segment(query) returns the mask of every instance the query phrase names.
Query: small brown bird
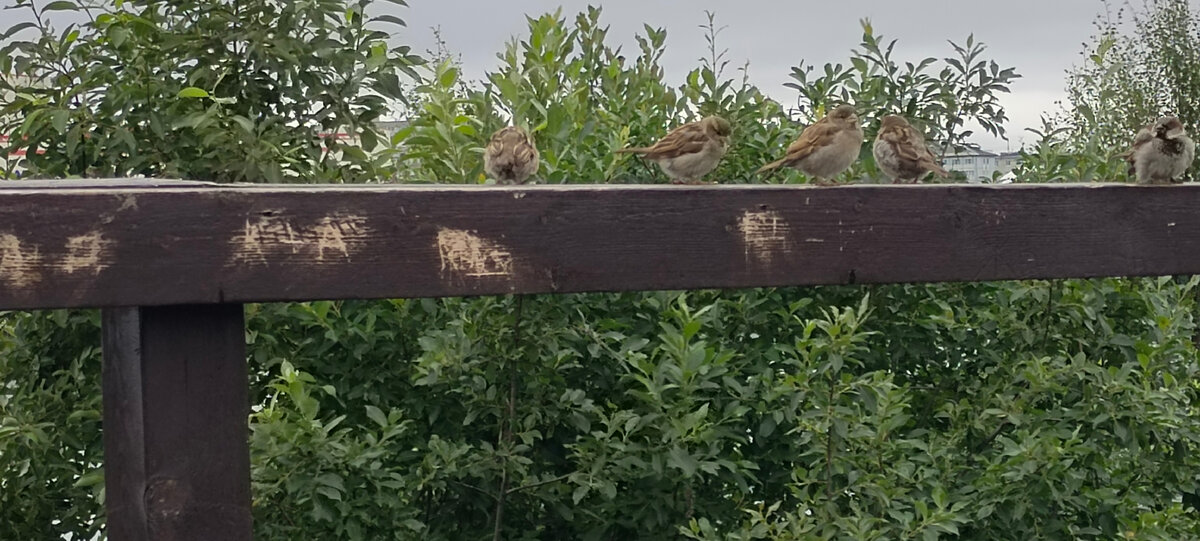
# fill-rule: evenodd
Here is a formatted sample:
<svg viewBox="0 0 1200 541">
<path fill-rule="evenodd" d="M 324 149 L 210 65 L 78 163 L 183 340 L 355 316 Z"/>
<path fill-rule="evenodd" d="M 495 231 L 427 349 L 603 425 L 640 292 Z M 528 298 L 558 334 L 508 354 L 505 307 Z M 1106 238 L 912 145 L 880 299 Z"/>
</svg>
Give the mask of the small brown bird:
<svg viewBox="0 0 1200 541">
<path fill-rule="evenodd" d="M 487 175 L 496 180 L 498 184 L 522 184 L 539 169 L 539 153 L 526 131 L 516 126 L 509 126 L 499 130 L 492 135 L 484 154 L 484 169 Z"/>
<path fill-rule="evenodd" d="M 944 169 L 926 145 L 924 137 L 903 117 L 895 115 L 887 115 L 882 120 L 881 127 L 873 146 L 873 153 L 877 167 L 896 183 L 916 183 L 930 171 L 944 179 L 950 174 Z"/>
<path fill-rule="evenodd" d="M 1131 148 L 1122 155 L 1129 164 L 1129 176 L 1135 176 L 1139 184 L 1164 184 L 1182 182 L 1182 177 L 1191 165 L 1195 155 L 1196 144 L 1187 134 L 1179 119 L 1173 116 L 1165 116 L 1139 131 Z"/>
<path fill-rule="evenodd" d="M 615 153 L 631 153 L 640 155 L 648 160 L 656 162 L 674 184 L 694 184 L 700 182 L 700 178 L 714 170 L 728 150 L 728 138 L 732 131 L 730 123 L 722 117 L 710 116 L 701 120 L 682 125 L 669 133 L 652 146 L 620 149 Z"/>
<path fill-rule="evenodd" d="M 757 171 L 761 173 L 774 170 L 782 166 L 794 168 L 815 179 L 816 183 L 824 185 L 830 184 L 829 180 L 848 169 L 858 157 L 864 137 L 858 118 L 852 106 L 844 104 L 839 106 L 820 120 L 804 129 L 799 138 L 788 147 L 784 158 L 766 165 Z"/>
</svg>

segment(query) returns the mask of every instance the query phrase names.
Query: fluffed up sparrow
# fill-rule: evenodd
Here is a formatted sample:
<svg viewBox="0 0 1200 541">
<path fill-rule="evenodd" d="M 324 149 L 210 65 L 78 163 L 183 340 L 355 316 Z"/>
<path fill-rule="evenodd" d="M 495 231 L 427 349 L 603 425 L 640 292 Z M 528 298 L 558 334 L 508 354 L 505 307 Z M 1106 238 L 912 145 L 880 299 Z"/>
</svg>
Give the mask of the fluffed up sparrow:
<svg viewBox="0 0 1200 541">
<path fill-rule="evenodd" d="M 864 137 L 858 118 L 852 106 L 844 104 L 837 107 L 817 122 L 805 128 L 798 139 L 788 147 L 784 158 L 766 165 L 757 171 L 759 173 L 768 172 L 783 166 L 794 168 L 815 179 L 818 184 L 828 185 L 831 179 L 849 168 L 858 157 Z"/>
<path fill-rule="evenodd" d="M 896 183 L 916 183 L 930 171 L 944 179 L 950 174 L 944 169 L 926 145 L 923 135 L 918 131 L 903 117 L 896 115 L 887 115 L 882 120 L 881 127 L 873 146 L 873 154 L 878 168 Z"/>
<path fill-rule="evenodd" d="M 685 124 L 672 131 L 652 146 L 620 149 L 615 153 L 631 153 L 641 155 L 646 159 L 657 163 L 674 184 L 690 184 L 699 183 L 701 177 L 714 170 L 728 150 L 728 138 L 731 133 L 731 124 L 720 116 L 711 116 L 698 121 Z"/>
<path fill-rule="evenodd" d="M 509 126 L 499 130 L 492 135 L 484 153 L 484 172 L 500 184 L 522 184 L 539 169 L 539 153 L 532 140 L 524 129 L 516 126 Z"/>
<path fill-rule="evenodd" d="M 1179 119 L 1174 116 L 1164 116 L 1138 132 L 1131 148 L 1122 155 L 1129 164 L 1129 174 L 1136 177 L 1138 184 L 1164 184 L 1182 182 L 1182 177 L 1191 165 L 1195 155 L 1196 144 L 1187 134 Z"/>
</svg>

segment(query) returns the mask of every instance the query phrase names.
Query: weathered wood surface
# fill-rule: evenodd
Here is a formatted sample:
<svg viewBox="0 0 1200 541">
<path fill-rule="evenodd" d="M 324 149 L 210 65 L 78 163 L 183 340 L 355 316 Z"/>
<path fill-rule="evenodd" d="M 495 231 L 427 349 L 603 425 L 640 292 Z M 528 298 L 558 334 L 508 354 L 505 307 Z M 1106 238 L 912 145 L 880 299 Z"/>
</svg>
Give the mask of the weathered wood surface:
<svg viewBox="0 0 1200 541">
<path fill-rule="evenodd" d="M 808 187 L 804 186 L 572 186 L 497 187 L 467 186 L 286 186 L 110 187 L 54 189 L 7 188 L 0 182 L 0 308 L 6 309 L 565 292 L 751 287 L 820 284 L 957 281 L 1200 273 L 1200 185 L 1167 186 L 1097 185 L 964 185 Z"/>
<path fill-rule="evenodd" d="M 106 309 L 103 313 L 103 388 L 106 501 L 108 538 L 113 541 L 197 541 L 208 540 L 249 541 L 251 537 L 251 505 L 248 438 L 249 403 L 242 305 L 204 305 Z"/>
<path fill-rule="evenodd" d="M 0 189 L 92 189 L 173 187 L 185 187 L 218 186 L 217 184 L 207 182 L 166 179 L 152 179 L 138 178 L 92 179 L 77 178 L 73 179 L 36 179 L 0 180 Z"/>
</svg>

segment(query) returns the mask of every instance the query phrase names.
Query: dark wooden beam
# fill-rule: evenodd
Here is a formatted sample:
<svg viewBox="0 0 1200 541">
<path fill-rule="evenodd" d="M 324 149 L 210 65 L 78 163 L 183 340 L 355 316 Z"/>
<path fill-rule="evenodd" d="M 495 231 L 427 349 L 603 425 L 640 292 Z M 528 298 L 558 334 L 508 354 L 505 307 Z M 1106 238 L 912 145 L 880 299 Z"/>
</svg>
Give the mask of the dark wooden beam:
<svg viewBox="0 0 1200 541">
<path fill-rule="evenodd" d="M 159 187 L 185 187 L 218 186 L 217 184 L 208 182 L 166 179 L 125 178 L 99 179 L 72 178 L 74 179 L 36 179 L 0 180 L 0 189 L 102 189 L 125 188 L 138 188 L 143 189 Z"/>
<path fill-rule="evenodd" d="M 546 186 L 524 187 L 441 186 L 221 186 L 133 188 L 29 189 L 0 187 L 0 309 L 403 297 L 867 283 L 962 281 L 1200 273 L 1200 186 L 1075 185 L 965 185 L 809 187 L 803 186 Z"/>
<path fill-rule="evenodd" d="M 251 537 L 251 507 L 248 440 L 248 382 L 244 348 L 243 311 L 241 305 L 216 305 L 115 308 L 103 310 L 103 382 L 105 470 L 108 539 L 112 541 L 197 541 L 206 540 L 249 541 Z"/>
</svg>

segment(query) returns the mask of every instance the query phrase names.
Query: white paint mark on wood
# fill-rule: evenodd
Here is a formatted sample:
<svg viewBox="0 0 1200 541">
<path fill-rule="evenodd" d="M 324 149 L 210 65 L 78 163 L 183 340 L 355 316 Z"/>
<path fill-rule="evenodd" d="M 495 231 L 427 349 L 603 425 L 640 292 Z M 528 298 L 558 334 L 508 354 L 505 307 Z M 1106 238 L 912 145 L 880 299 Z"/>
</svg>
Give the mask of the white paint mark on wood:
<svg viewBox="0 0 1200 541">
<path fill-rule="evenodd" d="M 443 275 L 449 277 L 455 276 L 476 278 L 489 277 L 498 277 L 511 278 L 513 273 L 513 256 L 507 248 L 495 241 L 483 238 L 473 231 L 444 228 L 439 228 L 436 241 Z"/>
<path fill-rule="evenodd" d="M 113 242 L 105 238 L 98 230 L 84 235 L 71 237 L 66 242 L 66 253 L 63 258 L 62 267 L 66 273 L 73 274 L 79 271 L 85 271 L 97 275 L 108 266 L 111 259 L 108 253 Z"/>
<path fill-rule="evenodd" d="M 114 211 L 110 213 L 103 213 L 101 216 L 101 223 L 106 225 L 111 223 L 115 220 L 117 215 L 127 210 L 134 210 L 138 209 L 138 204 L 136 196 L 132 195 L 117 195 L 118 200 L 121 202 L 119 207 Z"/>
<path fill-rule="evenodd" d="M 119 213 L 128 210 L 138 210 L 138 203 L 135 195 L 130 194 L 118 196 L 122 203 L 116 212 Z"/>
<path fill-rule="evenodd" d="M 358 216 L 344 216 L 336 218 L 328 217 L 320 220 L 315 230 L 317 235 L 317 260 L 325 261 L 327 250 L 335 259 L 339 258 L 351 262 L 353 249 L 352 243 L 360 242 L 365 232 L 364 227 L 366 220 Z"/>
<path fill-rule="evenodd" d="M 42 279 L 38 267 L 41 259 L 38 248 L 24 245 L 19 238 L 11 234 L 0 234 L 0 279 L 10 287 L 21 288 L 32 286 Z"/>
<path fill-rule="evenodd" d="M 364 218 L 351 215 L 336 215 L 324 217 L 311 224 L 298 224 L 293 220 L 281 215 L 282 211 L 268 211 L 255 218 L 248 218 L 242 231 L 230 240 L 233 249 L 230 264 L 266 265 L 281 260 L 296 257 L 324 262 L 331 261 L 351 261 L 353 256 L 365 242 L 369 231 Z"/>
<path fill-rule="evenodd" d="M 762 264 L 770 264 L 777 256 L 791 252 L 791 247 L 789 241 L 789 225 L 777 211 L 747 211 L 739 218 L 738 229 L 742 236 L 745 257 L 748 262 L 752 261 Z"/>
</svg>

